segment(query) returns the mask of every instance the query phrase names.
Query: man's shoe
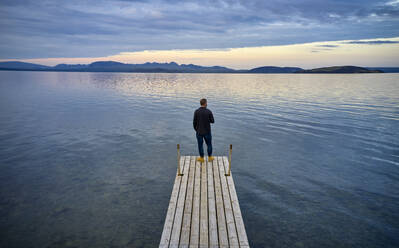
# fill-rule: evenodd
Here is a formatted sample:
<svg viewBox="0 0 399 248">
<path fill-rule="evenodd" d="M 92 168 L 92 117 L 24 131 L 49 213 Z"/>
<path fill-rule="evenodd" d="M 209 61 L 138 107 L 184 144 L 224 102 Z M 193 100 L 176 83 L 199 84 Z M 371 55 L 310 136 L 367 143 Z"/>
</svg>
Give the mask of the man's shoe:
<svg viewBox="0 0 399 248">
<path fill-rule="evenodd" d="M 212 156 L 208 156 L 208 162 L 212 162 L 214 159 L 214 157 Z"/>
<path fill-rule="evenodd" d="M 197 160 L 198 161 L 202 163 L 205 161 L 203 157 L 198 157 Z"/>
</svg>

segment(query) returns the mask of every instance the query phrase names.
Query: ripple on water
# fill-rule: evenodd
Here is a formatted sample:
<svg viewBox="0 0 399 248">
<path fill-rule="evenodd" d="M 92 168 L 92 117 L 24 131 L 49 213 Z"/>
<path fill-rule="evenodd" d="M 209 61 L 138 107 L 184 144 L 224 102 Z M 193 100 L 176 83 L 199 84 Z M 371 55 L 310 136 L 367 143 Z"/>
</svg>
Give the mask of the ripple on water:
<svg viewBox="0 0 399 248">
<path fill-rule="evenodd" d="M 0 76 L 0 226 L 0 247 L 154 247 L 158 245 L 176 170 L 176 143 L 181 144 L 183 154 L 196 154 L 196 141 L 192 126 L 192 116 L 200 98 L 207 97 L 216 121 L 213 130 L 214 153 L 220 155 L 227 153 L 228 144 L 233 144 L 233 173 L 243 216 L 251 247 L 399 247 L 399 241 L 399 107 L 399 74 L 361 75 L 314 75 L 280 74 L 273 75 L 207 74 L 66 73 L 60 72 L 11 72 L 1 71 Z"/>
</svg>

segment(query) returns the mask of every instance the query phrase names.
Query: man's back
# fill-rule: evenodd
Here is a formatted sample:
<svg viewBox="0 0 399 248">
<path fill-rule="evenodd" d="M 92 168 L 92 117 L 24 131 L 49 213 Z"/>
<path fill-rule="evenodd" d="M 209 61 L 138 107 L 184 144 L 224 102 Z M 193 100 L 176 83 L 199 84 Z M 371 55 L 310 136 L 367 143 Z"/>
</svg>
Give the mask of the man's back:
<svg viewBox="0 0 399 248">
<path fill-rule="evenodd" d="M 194 128 L 198 134 L 203 135 L 210 133 L 211 133 L 211 127 L 210 123 L 214 123 L 214 119 L 213 115 L 211 111 L 205 107 L 200 107 L 194 112 L 193 125 Z"/>
</svg>

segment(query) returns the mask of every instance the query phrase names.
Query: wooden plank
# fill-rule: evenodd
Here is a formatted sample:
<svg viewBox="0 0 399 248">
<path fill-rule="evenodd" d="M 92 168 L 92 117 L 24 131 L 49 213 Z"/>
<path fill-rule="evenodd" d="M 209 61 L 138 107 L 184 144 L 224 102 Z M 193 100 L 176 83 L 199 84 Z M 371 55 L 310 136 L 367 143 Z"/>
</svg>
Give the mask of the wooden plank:
<svg viewBox="0 0 399 248">
<path fill-rule="evenodd" d="M 215 157 L 214 161 L 210 163 L 207 161 L 202 165 L 196 162 L 196 156 L 182 156 L 180 159 L 183 176 L 176 176 L 170 200 L 159 247 L 171 247 L 175 248 L 180 247 L 197 247 L 202 248 L 209 247 L 213 248 L 220 247 L 234 247 L 249 248 L 249 245 L 234 183 L 232 176 L 224 176 L 228 169 L 228 159 L 226 156 L 220 157 Z"/>
<path fill-rule="evenodd" d="M 219 172 L 221 182 L 224 205 L 228 233 L 229 243 L 230 247 L 239 247 L 238 239 L 237 234 L 234 216 L 230 199 L 230 194 L 226 179 L 224 165 L 223 161 L 223 157 L 219 156 L 221 157 L 218 157 Z"/>
<path fill-rule="evenodd" d="M 201 190 L 201 167 L 205 167 L 204 163 L 196 162 L 195 167 L 194 189 L 193 202 L 192 214 L 191 223 L 191 232 L 190 243 L 190 247 L 198 247 L 199 245 L 200 229 L 200 212 Z"/>
<path fill-rule="evenodd" d="M 200 205 L 201 203 L 200 210 L 200 243 L 199 247 L 203 248 L 204 247 L 209 247 L 208 244 L 208 192 L 207 177 L 207 173 L 208 161 L 201 166 L 201 190 Z"/>
<path fill-rule="evenodd" d="M 172 229 L 175 216 L 176 209 L 178 198 L 180 188 L 182 179 L 182 176 L 178 176 L 177 171 L 172 192 L 165 221 L 159 247 L 164 248 L 169 247 L 169 243 L 171 236 Z M 183 174 L 186 167 L 185 164 L 185 157 L 180 157 L 180 163 L 182 172 Z"/>
<path fill-rule="evenodd" d="M 179 247 L 189 247 L 190 238 L 191 218 L 192 213 L 193 193 L 194 188 L 195 166 L 196 162 L 195 160 L 195 156 L 191 156 L 190 159 L 190 168 L 188 178 L 188 182 L 185 202 L 184 207 L 183 221 L 181 230 L 180 237 Z"/>
<path fill-rule="evenodd" d="M 244 224 L 239 204 L 238 198 L 235 187 L 233 178 L 232 177 L 232 173 L 230 176 L 226 177 L 228 185 L 230 192 L 231 201 L 234 214 L 235 218 L 236 228 L 237 230 L 240 247 L 249 247 L 249 244 Z M 228 167 L 228 161 L 227 157 L 223 157 L 224 165 L 224 167 L 227 171 Z"/>
<path fill-rule="evenodd" d="M 183 213 L 186 195 L 186 193 L 188 178 L 190 170 L 190 156 L 185 156 L 184 159 L 185 157 L 184 169 L 180 188 L 177 203 L 176 211 L 173 224 L 171 238 L 170 237 L 169 247 L 178 247 L 181 229 L 182 225 Z"/>
<path fill-rule="evenodd" d="M 226 223 L 225 215 L 223 198 L 221 186 L 221 182 L 219 174 L 219 168 L 218 160 L 217 157 L 215 161 L 217 166 L 215 166 L 214 171 L 214 181 L 215 195 L 216 201 L 217 219 L 218 227 L 219 243 L 219 247 L 229 247 L 227 230 Z"/>
<path fill-rule="evenodd" d="M 218 231 L 217 224 L 215 196 L 214 184 L 213 171 L 217 164 L 215 161 L 214 162 L 208 163 L 207 167 L 208 181 L 208 203 L 209 225 L 209 247 L 214 248 L 215 248 L 219 247 L 218 238 Z"/>
</svg>

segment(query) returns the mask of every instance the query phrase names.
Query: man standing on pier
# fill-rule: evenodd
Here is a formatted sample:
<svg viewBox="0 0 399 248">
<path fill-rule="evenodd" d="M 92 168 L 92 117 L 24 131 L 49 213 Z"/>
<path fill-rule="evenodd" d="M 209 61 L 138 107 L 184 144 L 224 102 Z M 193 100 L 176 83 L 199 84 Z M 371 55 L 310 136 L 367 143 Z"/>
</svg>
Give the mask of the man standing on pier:
<svg viewBox="0 0 399 248">
<path fill-rule="evenodd" d="M 200 102 L 201 107 L 197 109 L 194 113 L 193 124 L 196 134 L 198 145 L 199 152 L 200 156 L 196 161 L 204 162 L 204 157 L 203 142 L 204 138 L 207 146 L 208 160 L 210 162 L 214 160 L 212 153 L 212 144 L 211 127 L 210 123 L 214 123 L 214 118 L 212 113 L 207 107 L 207 99 L 201 99 Z"/>
</svg>

